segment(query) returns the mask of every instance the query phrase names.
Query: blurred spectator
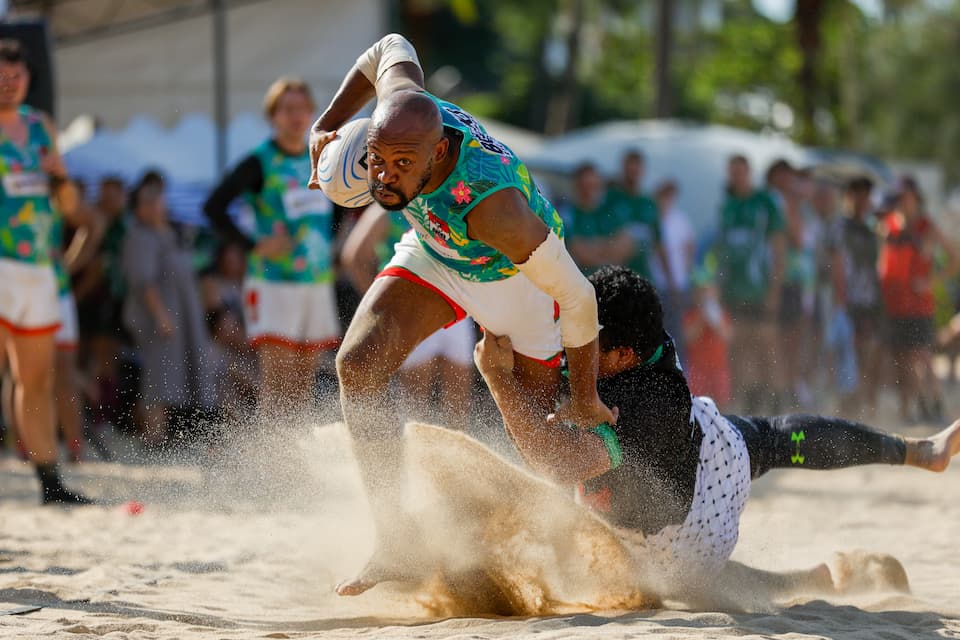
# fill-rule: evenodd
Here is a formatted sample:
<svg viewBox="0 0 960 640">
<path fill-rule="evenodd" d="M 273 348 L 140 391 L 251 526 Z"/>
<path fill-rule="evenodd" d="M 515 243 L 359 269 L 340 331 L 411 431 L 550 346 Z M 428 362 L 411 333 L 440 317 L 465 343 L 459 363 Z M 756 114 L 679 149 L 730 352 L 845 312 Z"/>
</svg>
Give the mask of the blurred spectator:
<svg viewBox="0 0 960 640">
<path fill-rule="evenodd" d="M 470 396 L 475 378 L 473 359 L 473 353 L 476 337 L 473 320 L 467 318 L 451 326 L 437 331 L 416 347 L 403 364 L 396 378 L 404 389 L 407 403 L 415 419 L 426 420 L 464 430 L 468 425 L 472 400 Z M 411 228 L 401 212 L 386 212 L 377 203 L 368 207 L 345 241 L 340 261 L 358 292 L 365 293 L 373 283 L 377 275 L 387 264 L 394 255 L 394 246 Z M 432 402 L 434 385 L 437 387 L 437 403 Z"/>
<path fill-rule="evenodd" d="M 693 227 L 686 213 L 677 205 L 678 187 L 674 180 L 666 180 L 655 189 L 656 207 L 659 214 L 663 247 L 673 280 L 672 285 L 670 279 L 660 263 L 656 261 L 652 266 L 654 283 L 660 291 L 664 309 L 664 327 L 674 338 L 675 346 L 682 361 L 686 361 L 686 350 L 683 337 L 682 322 L 683 315 L 689 305 L 689 277 L 694 264 L 695 238 Z"/>
<path fill-rule="evenodd" d="M 721 289 L 721 299 L 733 322 L 732 352 L 735 356 L 731 361 L 735 395 L 745 403 L 743 409 L 748 413 L 757 413 L 765 408 L 771 413 L 779 413 L 782 401 L 775 392 L 783 387 L 777 365 L 777 323 L 782 295 L 781 287 L 785 261 L 784 218 L 770 193 L 754 187 L 747 158 L 737 155 L 728 160 L 728 180 L 727 195 L 720 212 L 720 230 L 717 249 L 718 276 Z"/>
<path fill-rule="evenodd" d="M 639 150 L 630 150 L 623 157 L 621 179 L 612 185 L 609 193 L 610 205 L 624 210 L 626 227 L 634 244 L 631 257 L 628 266 L 645 278 L 652 279 L 653 275 L 652 268 L 654 254 L 660 267 L 663 271 L 665 288 L 661 289 L 661 294 L 671 293 L 677 286 L 671 271 L 671 265 L 663 248 L 661 225 L 656 202 L 642 191 L 645 171 L 645 158 Z"/>
<path fill-rule="evenodd" d="M 242 321 L 243 299 L 242 287 L 246 269 L 246 251 L 240 243 L 227 240 L 218 244 L 209 268 L 202 274 L 200 281 L 201 292 L 205 312 L 223 310 L 235 315 Z"/>
<path fill-rule="evenodd" d="M 129 194 L 129 209 L 134 212 L 138 206 L 138 200 L 140 193 L 143 188 L 153 188 L 163 190 L 165 186 L 165 179 L 162 173 L 156 169 L 148 169 L 143 174 Z M 164 199 L 164 207 L 167 207 L 166 202 Z M 169 216 L 167 211 L 167 218 Z"/>
<path fill-rule="evenodd" d="M 813 317 L 815 281 L 815 268 L 814 249 L 816 232 L 810 223 L 806 203 L 808 178 L 783 159 L 772 164 L 767 173 L 767 184 L 781 206 L 786 227 L 786 259 L 778 318 L 779 328 L 779 344 L 776 364 L 780 372 L 776 391 L 782 401 L 792 408 L 799 405 L 809 407 L 812 397 L 805 375 L 810 367 L 810 356 L 814 355 L 810 346 L 813 329 Z"/>
<path fill-rule="evenodd" d="M 165 199 L 158 186 L 148 184 L 135 191 L 136 208 L 123 242 L 122 264 L 128 291 L 123 310 L 124 321 L 137 347 L 143 366 L 140 395 L 144 411 L 143 439 L 150 447 L 162 444 L 168 437 L 168 415 L 171 410 L 196 407 L 208 409 L 215 405 L 213 381 L 209 365 L 209 340 L 189 254 L 178 247 L 174 232 L 168 221 Z"/>
<path fill-rule="evenodd" d="M 877 269 L 879 254 L 879 241 L 875 227 L 871 198 L 873 183 L 868 177 L 858 177 L 847 184 L 847 213 L 836 226 L 833 241 L 833 293 L 835 304 L 848 312 L 853 325 L 856 359 L 860 375 L 858 389 L 853 410 L 875 412 L 881 371 L 885 368 L 881 337 L 884 324 L 884 314 Z"/>
<path fill-rule="evenodd" d="M 573 195 L 571 203 L 562 209 L 561 214 L 566 225 L 565 232 L 570 253 L 580 267 L 588 273 L 604 265 L 625 265 L 634 254 L 635 243 L 627 231 L 629 220 L 629 211 L 622 203 L 618 205 L 612 200 L 596 167 L 588 163 L 579 166 L 574 172 Z"/>
<path fill-rule="evenodd" d="M 960 356 L 960 313 L 953 316 L 947 324 L 938 332 L 937 339 L 937 351 L 941 353 L 947 358 L 948 366 L 948 373 L 947 382 L 951 385 L 956 385 L 957 377 L 958 356 Z"/>
<path fill-rule="evenodd" d="M 819 287 L 823 293 L 820 300 L 821 332 L 824 337 L 825 349 L 812 349 L 814 357 L 819 357 L 821 351 L 825 354 L 830 371 L 829 387 L 839 394 L 841 414 L 848 415 L 855 410 L 855 394 L 859 380 L 859 369 L 855 347 L 855 328 L 850 316 L 847 302 L 846 265 L 849 260 L 843 238 L 843 230 L 846 219 L 839 214 L 839 193 L 832 184 L 822 181 L 817 183 L 813 198 L 813 208 L 819 222 L 821 239 L 818 243 L 818 261 Z M 875 274 L 875 260 L 870 270 Z"/>
<path fill-rule="evenodd" d="M 77 304 L 79 331 L 81 339 L 79 356 L 87 365 L 90 380 L 85 389 L 91 406 L 91 421 L 96 425 L 120 423 L 118 404 L 119 374 L 118 365 L 122 343 L 126 337 L 122 321 L 124 286 L 120 264 L 120 251 L 126 226 L 124 214 L 127 196 L 122 179 L 107 175 L 100 181 L 98 198 L 93 207 L 101 227 L 100 238 L 92 249 L 94 254 L 90 262 L 73 274 L 72 285 Z"/>
<path fill-rule="evenodd" d="M 692 394 L 710 396 L 721 408 L 731 401 L 731 381 L 728 346 L 733 334 L 730 318 L 721 305 L 717 287 L 706 274 L 699 274 L 693 285 L 693 305 L 684 315 L 683 327 L 688 349 L 688 357 L 686 369 L 689 386 Z"/>
<path fill-rule="evenodd" d="M 200 277 L 199 283 L 208 330 L 212 339 L 212 367 L 215 373 L 217 406 L 227 417 L 240 418 L 254 408 L 258 381 L 256 356 L 249 344 L 243 322 L 243 301 L 242 286 L 246 268 L 246 253 L 243 246 L 234 242 L 224 242 L 217 247 L 212 264 Z"/>
<path fill-rule="evenodd" d="M 78 462 L 83 458 L 84 442 L 83 414 L 80 398 L 81 375 L 78 366 L 77 352 L 80 338 L 76 303 L 71 288 L 70 274 L 85 266 L 94 257 L 91 249 L 99 245 L 103 227 L 100 216 L 85 203 L 85 191 L 80 184 L 75 182 L 77 199 L 67 207 L 61 207 L 62 215 L 55 217 L 51 230 L 54 268 L 57 279 L 61 324 L 54 337 L 56 350 L 54 386 L 57 418 L 66 440 L 72 461 Z M 69 228 L 69 246 L 64 246 L 68 239 Z"/>
<path fill-rule="evenodd" d="M 657 209 L 659 214 L 664 248 L 675 287 L 680 295 L 689 292 L 690 278 L 694 263 L 696 236 L 688 215 L 677 203 L 680 188 L 673 179 L 662 182 L 655 191 Z M 655 284 L 663 291 L 668 291 L 670 287 L 667 275 L 661 265 L 655 263 L 652 267 Z"/>
<path fill-rule="evenodd" d="M 205 201 L 204 212 L 223 239 L 240 242 L 249 251 L 244 310 L 246 330 L 258 353 L 261 376 L 259 398 L 260 410 L 270 413 L 307 408 L 314 396 L 319 354 L 337 347 L 341 334 L 334 287 L 333 204 L 320 192 L 306 189 L 312 171 L 306 140 L 315 105 L 309 86 L 300 79 L 280 78 L 269 87 L 264 99 L 264 112 L 272 127 L 274 136 L 260 145 L 225 177 Z M 253 237 L 248 237 L 227 213 L 231 202 L 242 197 L 253 208 L 255 226 Z"/>
<path fill-rule="evenodd" d="M 923 421 L 942 421 L 943 411 L 940 383 L 932 369 L 932 349 L 935 339 L 933 281 L 952 276 L 958 267 L 958 253 L 923 210 L 923 200 L 917 184 L 911 179 L 905 179 L 898 186 L 892 198 L 896 204 L 894 212 L 884 218 L 879 227 L 883 242 L 880 253 L 879 274 L 882 296 L 889 320 L 889 343 L 897 369 L 901 417 L 905 421 L 912 419 L 910 408 L 911 400 L 916 400 L 918 418 Z M 939 249 L 947 256 L 945 267 L 935 274 L 935 254 Z"/>
</svg>

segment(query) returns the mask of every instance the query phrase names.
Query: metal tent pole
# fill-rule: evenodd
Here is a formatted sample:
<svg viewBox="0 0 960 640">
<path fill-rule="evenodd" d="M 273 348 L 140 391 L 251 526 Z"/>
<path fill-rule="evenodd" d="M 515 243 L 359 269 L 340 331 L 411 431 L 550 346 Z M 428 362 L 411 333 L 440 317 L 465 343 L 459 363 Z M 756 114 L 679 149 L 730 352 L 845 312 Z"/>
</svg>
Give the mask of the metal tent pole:
<svg viewBox="0 0 960 640">
<path fill-rule="evenodd" d="M 228 96 L 227 15 L 226 0 L 211 0 L 212 7 L 214 80 L 214 114 L 216 145 L 216 169 L 217 175 L 221 175 L 225 170 L 227 162 L 227 131 L 229 115 Z"/>
</svg>

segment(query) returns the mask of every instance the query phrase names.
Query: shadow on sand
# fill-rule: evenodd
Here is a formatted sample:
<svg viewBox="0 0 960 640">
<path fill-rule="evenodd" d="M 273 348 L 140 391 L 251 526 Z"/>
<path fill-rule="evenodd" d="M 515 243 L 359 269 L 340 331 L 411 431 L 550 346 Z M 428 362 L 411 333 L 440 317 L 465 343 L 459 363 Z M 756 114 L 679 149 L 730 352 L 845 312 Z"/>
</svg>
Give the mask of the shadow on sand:
<svg viewBox="0 0 960 640">
<path fill-rule="evenodd" d="M 190 612 L 147 608 L 123 601 L 98 603 L 82 600 L 64 600 L 50 592 L 34 589 L 0 589 L 0 602 L 22 605 L 38 605 L 48 609 L 80 612 L 120 618 L 175 622 L 187 626 L 251 632 L 261 636 L 281 638 L 287 633 L 321 632 L 392 627 L 418 628 L 417 637 L 444 637 L 455 631 L 461 632 L 483 626 L 482 635 L 509 636 L 516 632 L 532 633 L 563 630 L 575 633 L 578 628 L 594 628 L 615 625 L 622 633 L 627 628 L 660 627 L 660 633 L 683 629 L 734 635 L 806 634 L 834 639 L 845 638 L 879 638 L 883 640 L 941 640 L 959 627 L 948 628 L 942 613 L 895 610 L 900 596 L 889 602 L 895 608 L 883 611 L 869 611 L 854 606 L 833 604 L 820 600 L 790 606 L 769 614 L 731 614 L 716 612 L 678 612 L 667 610 L 654 610 L 599 614 L 578 614 L 537 618 L 509 618 L 389 619 L 374 617 L 323 618 L 312 620 L 255 620 Z M 65 625 L 77 624 L 63 619 Z"/>
</svg>

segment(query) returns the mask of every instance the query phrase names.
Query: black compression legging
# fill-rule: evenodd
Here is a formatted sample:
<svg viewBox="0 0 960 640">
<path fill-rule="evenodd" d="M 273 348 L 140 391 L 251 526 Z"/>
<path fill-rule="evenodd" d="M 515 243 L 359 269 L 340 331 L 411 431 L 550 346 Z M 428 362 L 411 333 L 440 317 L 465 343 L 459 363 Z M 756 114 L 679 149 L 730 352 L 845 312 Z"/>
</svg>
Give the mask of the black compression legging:
<svg viewBox="0 0 960 640">
<path fill-rule="evenodd" d="M 749 453 L 752 478 L 756 478 L 775 468 L 802 468 L 825 470 L 871 464 L 903 465 L 906 453 L 906 443 L 902 437 L 880 431 L 866 425 L 840 419 L 809 415 L 796 414 L 771 417 L 725 416 L 743 435 Z"/>
</svg>

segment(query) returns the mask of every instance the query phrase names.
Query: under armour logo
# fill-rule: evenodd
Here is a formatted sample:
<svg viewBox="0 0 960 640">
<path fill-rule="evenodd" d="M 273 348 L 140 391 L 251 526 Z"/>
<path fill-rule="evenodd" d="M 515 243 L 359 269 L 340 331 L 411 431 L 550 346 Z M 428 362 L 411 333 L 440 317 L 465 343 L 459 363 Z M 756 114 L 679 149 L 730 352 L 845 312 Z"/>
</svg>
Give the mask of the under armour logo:
<svg viewBox="0 0 960 640">
<path fill-rule="evenodd" d="M 791 463 L 803 465 L 806 458 L 800 452 L 801 442 L 805 440 L 805 431 L 791 432 L 791 441 L 795 442 L 796 453 L 791 456 Z"/>
</svg>

